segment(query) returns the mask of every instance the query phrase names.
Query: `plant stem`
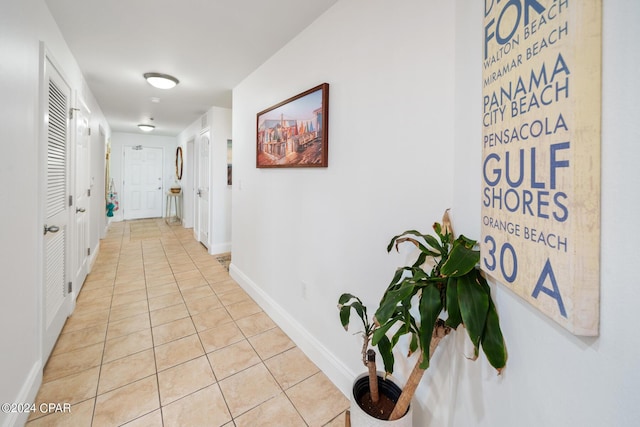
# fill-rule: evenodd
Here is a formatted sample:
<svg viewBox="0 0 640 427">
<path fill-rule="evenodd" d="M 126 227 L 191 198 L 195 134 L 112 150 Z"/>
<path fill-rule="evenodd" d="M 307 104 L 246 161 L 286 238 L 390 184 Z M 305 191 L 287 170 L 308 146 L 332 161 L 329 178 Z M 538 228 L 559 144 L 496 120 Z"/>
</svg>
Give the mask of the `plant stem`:
<svg viewBox="0 0 640 427">
<path fill-rule="evenodd" d="M 413 397 L 425 371 L 424 369 L 420 368 L 424 355 L 424 351 L 422 351 L 418 360 L 414 367 L 390 416 L 388 421 L 396 420 L 404 416 L 407 411 Z M 441 319 L 438 319 L 434 328 L 429 349 L 429 355 L 433 355 L 434 352 L 442 338 L 444 338 L 451 330 L 451 328 L 447 327 Z"/>
<path fill-rule="evenodd" d="M 369 349 L 367 353 L 367 361 L 369 376 L 369 382 L 370 398 L 373 403 L 377 403 L 379 399 L 378 381 L 376 365 L 376 360 L 375 362 L 376 355 L 375 350 Z"/>
</svg>

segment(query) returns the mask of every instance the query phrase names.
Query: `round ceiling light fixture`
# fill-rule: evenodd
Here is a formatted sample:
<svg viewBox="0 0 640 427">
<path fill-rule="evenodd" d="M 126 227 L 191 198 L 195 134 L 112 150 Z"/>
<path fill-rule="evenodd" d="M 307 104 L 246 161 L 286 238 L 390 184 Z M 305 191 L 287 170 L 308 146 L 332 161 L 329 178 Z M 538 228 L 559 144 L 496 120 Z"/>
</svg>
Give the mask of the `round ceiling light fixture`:
<svg viewBox="0 0 640 427">
<path fill-rule="evenodd" d="M 154 125 L 146 124 L 138 124 L 139 129 L 143 131 L 144 132 L 150 132 L 154 130 L 155 128 L 155 126 Z"/>
<path fill-rule="evenodd" d="M 153 86 L 157 88 L 164 89 L 170 89 L 174 87 L 179 83 L 178 79 L 170 75 L 160 73 L 150 72 L 143 75 L 147 82 Z"/>
</svg>

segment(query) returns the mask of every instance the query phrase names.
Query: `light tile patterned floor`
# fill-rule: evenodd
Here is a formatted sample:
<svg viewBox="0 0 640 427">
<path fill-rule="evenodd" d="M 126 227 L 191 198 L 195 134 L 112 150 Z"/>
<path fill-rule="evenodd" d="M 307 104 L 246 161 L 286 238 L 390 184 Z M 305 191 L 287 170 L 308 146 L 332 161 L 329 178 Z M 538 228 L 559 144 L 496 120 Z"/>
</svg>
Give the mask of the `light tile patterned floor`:
<svg viewBox="0 0 640 427">
<path fill-rule="evenodd" d="M 32 414 L 26 426 L 208 426 L 242 427 L 249 426 L 343 426 L 348 401 L 228 274 L 218 261 L 193 239 L 191 230 L 167 225 L 160 219 L 114 223 L 103 241 L 98 258 L 80 293 L 74 313 L 68 320 L 47 364 L 36 403 L 71 403 L 71 413 Z"/>
</svg>

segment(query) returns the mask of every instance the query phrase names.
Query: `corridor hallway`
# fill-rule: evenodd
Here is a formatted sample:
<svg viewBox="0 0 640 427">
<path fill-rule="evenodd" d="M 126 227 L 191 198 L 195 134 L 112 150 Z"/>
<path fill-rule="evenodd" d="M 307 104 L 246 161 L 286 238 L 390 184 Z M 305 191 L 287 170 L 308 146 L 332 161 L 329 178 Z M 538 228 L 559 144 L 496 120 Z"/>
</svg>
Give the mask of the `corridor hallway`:
<svg viewBox="0 0 640 427">
<path fill-rule="evenodd" d="M 44 371 L 43 383 L 36 398 L 36 409 L 43 403 L 70 404 L 71 412 L 47 414 L 32 413 L 26 426 L 208 426 L 333 426 L 343 426 L 348 400 L 291 341 L 229 275 L 225 268 L 193 238 L 192 230 L 167 225 L 161 218 L 113 223 L 101 245 L 97 260 L 80 293 L 74 313 L 67 321 Z"/>
</svg>

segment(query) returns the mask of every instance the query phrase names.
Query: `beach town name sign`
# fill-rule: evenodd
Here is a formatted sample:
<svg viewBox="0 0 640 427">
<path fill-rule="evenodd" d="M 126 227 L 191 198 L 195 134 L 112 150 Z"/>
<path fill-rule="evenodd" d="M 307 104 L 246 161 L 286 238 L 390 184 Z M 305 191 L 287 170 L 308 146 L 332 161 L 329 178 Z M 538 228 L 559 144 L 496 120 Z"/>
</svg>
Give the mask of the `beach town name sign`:
<svg viewBox="0 0 640 427">
<path fill-rule="evenodd" d="M 484 0 L 482 78 L 483 94 L 482 211 L 481 263 L 483 270 L 575 335 L 594 336 L 599 332 L 600 244 L 600 165 L 602 0 Z"/>
</svg>

